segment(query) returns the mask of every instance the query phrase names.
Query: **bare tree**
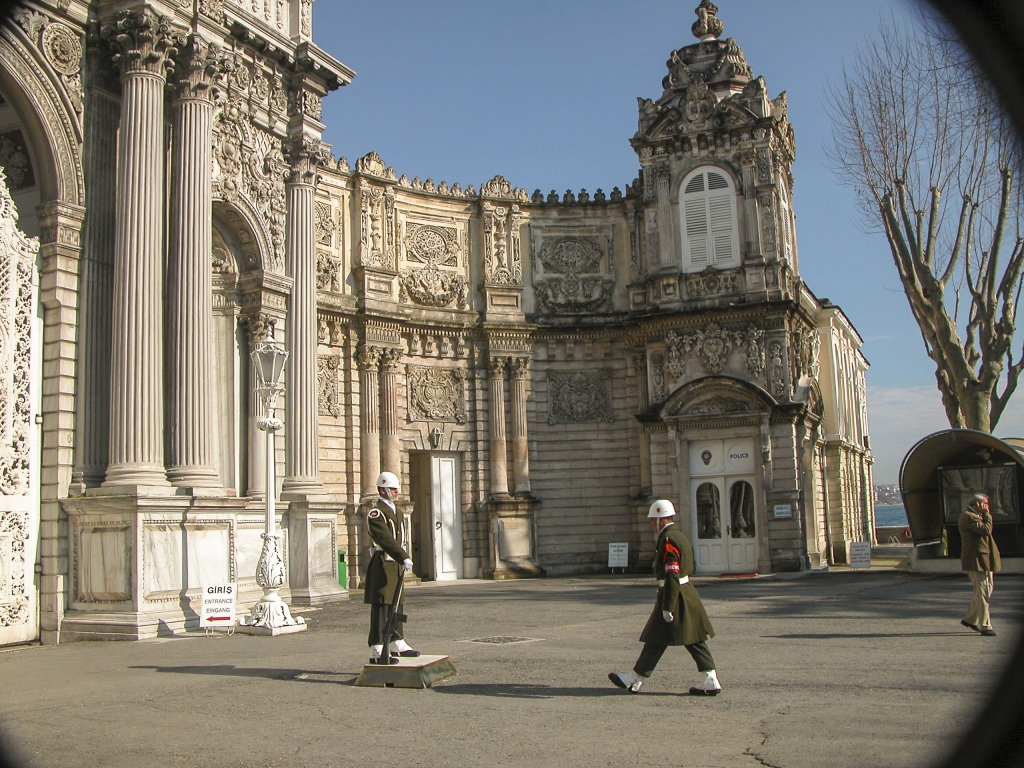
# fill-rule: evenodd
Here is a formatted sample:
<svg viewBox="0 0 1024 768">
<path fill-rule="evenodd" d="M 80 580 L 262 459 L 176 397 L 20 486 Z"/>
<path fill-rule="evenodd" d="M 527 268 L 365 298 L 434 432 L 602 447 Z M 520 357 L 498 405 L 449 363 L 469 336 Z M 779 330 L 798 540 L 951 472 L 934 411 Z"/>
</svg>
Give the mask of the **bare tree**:
<svg viewBox="0 0 1024 768">
<path fill-rule="evenodd" d="M 1016 310 L 1021 293 L 1024 256 L 1021 156 L 1013 128 L 988 86 L 954 36 L 940 22 L 921 13 L 914 27 L 902 26 L 894 20 L 882 24 L 879 36 L 859 49 L 841 81 L 829 90 L 834 142 L 830 155 L 838 176 L 854 188 L 869 225 L 884 232 L 911 309 L 921 331 L 927 355 L 935 362 L 937 382 L 950 425 L 988 431 L 995 427 L 1017 385 L 1024 363 L 1024 347 L 1015 363 Z"/>
</svg>

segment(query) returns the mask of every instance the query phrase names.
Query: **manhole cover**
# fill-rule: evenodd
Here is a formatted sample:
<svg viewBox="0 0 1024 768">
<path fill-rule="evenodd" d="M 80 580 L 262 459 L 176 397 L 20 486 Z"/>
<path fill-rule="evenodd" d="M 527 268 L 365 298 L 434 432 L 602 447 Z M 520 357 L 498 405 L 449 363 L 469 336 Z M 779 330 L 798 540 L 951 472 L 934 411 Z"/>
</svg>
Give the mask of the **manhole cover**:
<svg viewBox="0 0 1024 768">
<path fill-rule="evenodd" d="M 535 642 L 542 640 L 538 638 L 532 638 L 509 636 L 494 636 L 467 640 L 462 642 L 486 644 L 513 644 Z"/>
</svg>

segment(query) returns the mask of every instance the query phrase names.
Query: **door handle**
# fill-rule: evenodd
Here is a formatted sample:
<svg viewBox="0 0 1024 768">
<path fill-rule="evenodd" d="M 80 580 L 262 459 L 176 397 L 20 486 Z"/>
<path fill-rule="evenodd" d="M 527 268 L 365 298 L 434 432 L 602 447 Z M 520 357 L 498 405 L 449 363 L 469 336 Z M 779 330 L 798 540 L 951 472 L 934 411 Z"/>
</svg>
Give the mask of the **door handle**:
<svg viewBox="0 0 1024 768">
<path fill-rule="evenodd" d="M 727 525 L 727 535 L 731 537 L 731 525 Z"/>
<path fill-rule="evenodd" d="M 436 530 L 440 530 L 442 527 L 442 523 L 439 521 L 438 520 L 435 524 L 435 528 Z"/>
</svg>

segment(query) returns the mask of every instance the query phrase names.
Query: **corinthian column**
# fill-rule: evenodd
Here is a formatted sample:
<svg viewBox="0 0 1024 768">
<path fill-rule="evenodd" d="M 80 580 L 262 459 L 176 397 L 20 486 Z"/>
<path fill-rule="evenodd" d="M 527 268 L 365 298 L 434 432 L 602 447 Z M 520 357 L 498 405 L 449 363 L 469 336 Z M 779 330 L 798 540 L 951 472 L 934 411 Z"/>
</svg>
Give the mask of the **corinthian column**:
<svg viewBox="0 0 1024 768">
<path fill-rule="evenodd" d="M 401 468 L 399 434 L 399 422 L 397 388 L 397 368 L 403 352 L 399 349 L 389 348 L 384 350 L 381 359 L 381 371 L 380 375 L 381 393 L 380 409 L 382 426 L 381 443 L 381 466 L 383 470 L 390 471 L 401 476 Z"/>
<path fill-rule="evenodd" d="M 119 12 L 116 23 L 104 26 L 100 35 L 111 42 L 121 74 L 122 93 L 121 120 L 117 162 L 117 189 L 112 316 L 109 462 L 104 485 L 168 485 L 164 468 L 163 335 L 163 304 L 164 136 L 164 94 L 167 70 L 171 69 L 172 57 L 183 38 L 172 30 L 169 17 L 158 17 L 149 10 Z"/>
<path fill-rule="evenodd" d="M 293 141 L 286 147 L 291 168 L 286 187 L 287 220 L 286 231 L 286 255 L 289 272 L 293 279 L 292 295 L 286 330 L 286 345 L 290 353 L 286 365 L 287 388 L 286 409 L 286 472 L 282 492 L 295 496 L 323 493 L 318 468 L 318 420 L 317 375 L 317 326 L 316 307 L 317 299 L 314 206 L 314 198 L 317 167 L 325 162 L 326 151 L 319 140 L 303 137 Z"/>
<path fill-rule="evenodd" d="M 507 463 L 504 394 L 505 371 L 509 358 L 501 356 L 493 356 L 489 358 L 490 378 L 490 433 L 489 438 L 491 478 L 490 483 L 491 496 L 508 495 Z"/>
<path fill-rule="evenodd" d="M 214 394 L 212 348 L 212 279 L 211 275 L 212 223 L 212 85 L 218 69 L 218 49 L 194 35 L 180 59 L 182 75 L 176 84 L 180 96 L 173 102 L 172 184 L 168 276 L 168 386 L 169 403 L 168 478 L 174 485 L 186 487 L 221 487 L 214 461 Z"/>
<path fill-rule="evenodd" d="M 526 405 L 527 397 L 527 378 L 530 358 L 515 357 L 511 359 L 512 441 L 514 492 L 518 494 L 527 494 L 531 491 L 529 471 L 529 453 L 527 411 Z"/>
<path fill-rule="evenodd" d="M 383 350 L 378 347 L 363 345 L 358 352 L 358 363 L 360 370 L 360 440 L 361 491 L 364 497 L 377 495 L 376 482 L 380 469 L 379 412 L 378 404 L 379 386 L 378 367 Z"/>
</svg>

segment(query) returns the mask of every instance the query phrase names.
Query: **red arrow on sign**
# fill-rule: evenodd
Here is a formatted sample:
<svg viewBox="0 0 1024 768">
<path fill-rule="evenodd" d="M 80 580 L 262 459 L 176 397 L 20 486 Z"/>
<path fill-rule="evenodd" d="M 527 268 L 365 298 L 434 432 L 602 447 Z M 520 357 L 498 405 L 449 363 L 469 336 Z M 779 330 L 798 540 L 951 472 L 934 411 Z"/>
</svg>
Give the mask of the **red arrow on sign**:
<svg viewBox="0 0 1024 768">
<path fill-rule="evenodd" d="M 224 621 L 229 620 L 232 618 L 229 616 L 211 616 L 206 618 L 209 621 Z"/>
</svg>

